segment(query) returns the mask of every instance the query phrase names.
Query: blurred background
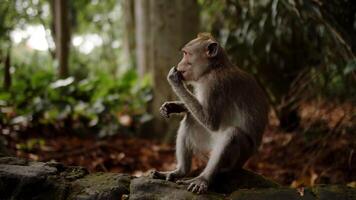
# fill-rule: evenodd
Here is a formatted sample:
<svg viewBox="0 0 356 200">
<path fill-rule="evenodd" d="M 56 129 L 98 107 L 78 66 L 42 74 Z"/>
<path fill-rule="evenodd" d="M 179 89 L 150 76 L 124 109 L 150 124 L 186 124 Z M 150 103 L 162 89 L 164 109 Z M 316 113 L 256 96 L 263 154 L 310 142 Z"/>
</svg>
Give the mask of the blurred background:
<svg viewBox="0 0 356 200">
<path fill-rule="evenodd" d="M 92 171 L 110 171 L 141 175 L 152 169 L 167 170 L 175 168 L 174 141 L 179 118 L 164 120 L 157 111 L 164 101 L 176 98 L 166 81 L 166 75 L 171 67 L 177 64 L 181 56 L 179 49 L 199 32 L 211 32 L 225 49 L 233 62 L 243 69 L 253 74 L 268 95 L 270 106 L 269 124 L 259 151 L 245 166 L 286 186 L 298 187 L 324 183 L 346 184 L 355 187 L 356 183 L 356 33 L 356 2 L 351 0 L 284 0 L 131 0 L 48 0 L 0 0 L 0 155 L 8 154 L 40 161 L 56 161 L 71 165 L 81 165 Z M 197 168 L 203 163 L 198 159 L 194 159 L 193 168 Z"/>
</svg>

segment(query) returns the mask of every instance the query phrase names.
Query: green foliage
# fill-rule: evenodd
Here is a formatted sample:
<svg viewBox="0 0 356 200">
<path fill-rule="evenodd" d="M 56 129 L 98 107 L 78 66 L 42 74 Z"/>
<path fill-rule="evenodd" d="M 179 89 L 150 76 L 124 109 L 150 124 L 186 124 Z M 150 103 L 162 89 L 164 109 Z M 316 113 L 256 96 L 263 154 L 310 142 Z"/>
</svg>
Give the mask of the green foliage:
<svg viewBox="0 0 356 200">
<path fill-rule="evenodd" d="M 4 127 L 12 128 L 16 130 L 25 130 L 31 128 L 50 127 L 57 131 L 61 132 L 72 129 L 78 133 L 85 131 L 91 131 L 97 133 L 101 136 L 111 135 L 117 133 L 120 128 L 133 128 L 139 125 L 143 118 L 147 119 L 146 108 L 147 102 L 151 99 L 150 86 L 150 80 L 146 78 L 140 81 L 133 70 L 128 70 L 117 78 L 107 73 L 100 73 L 95 76 L 89 76 L 77 81 L 74 77 L 57 80 L 53 70 L 45 69 L 36 69 L 33 67 L 24 65 L 15 69 L 13 76 L 13 84 L 9 91 L 0 90 L 0 104 L 1 108 L 0 117 L 0 123 Z M 126 117 L 126 121 L 121 120 L 122 116 Z"/>
<path fill-rule="evenodd" d="M 15 14 L 16 16 L 15 8 L 15 4 L 13 1 L 9 1 L 5 3 L 0 3 L 0 58 L 1 56 L 1 51 L 3 48 L 7 48 L 7 46 L 11 45 L 7 42 L 10 40 L 10 32 L 12 29 L 15 23 Z"/>
<path fill-rule="evenodd" d="M 63 80 L 57 80 L 56 64 L 53 59 L 53 48 L 46 52 L 35 51 L 28 48 L 25 41 L 15 45 L 10 39 L 11 31 L 33 25 L 41 25 L 46 29 L 49 44 L 55 34 L 53 28 L 52 1 L 39 0 L 34 1 L 16 0 L 5 0 L 0 6 L 0 82 L 3 82 L 3 57 L 8 50 L 11 54 L 11 64 L 12 84 L 9 91 L 5 91 L 0 86 L 0 128 L 19 130 L 37 129 L 42 131 L 47 130 L 51 132 L 69 132 L 73 130 L 78 133 L 89 132 L 94 132 L 102 136 L 115 134 L 120 129 L 133 129 L 141 123 L 151 118 L 146 112 L 146 104 L 151 98 L 149 77 L 140 81 L 133 69 L 128 69 L 121 61 L 120 36 L 121 38 L 120 5 L 116 0 L 110 0 L 103 3 L 94 0 L 76 1 L 70 1 L 70 10 L 71 22 L 70 26 L 73 41 L 78 35 L 82 44 L 86 41 L 101 40 L 99 44 L 91 52 L 81 51 L 81 44 L 75 44 L 71 50 L 69 58 L 71 77 Z"/>
<path fill-rule="evenodd" d="M 42 148 L 45 144 L 45 140 L 43 139 L 32 138 L 34 139 L 30 139 L 23 143 L 17 144 L 16 147 L 18 150 L 28 151 L 29 152 L 35 149 Z"/>
<path fill-rule="evenodd" d="M 109 24 L 114 22 L 119 19 L 118 2 L 115 0 L 108 0 L 104 3 L 100 3 L 100 1 L 96 0 L 84 0 L 80 1 L 71 1 L 71 7 L 74 21 L 73 25 L 77 33 L 81 33 L 94 32 L 102 31 L 103 29 L 106 31 L 110 29 Z"/>
<path fill-rule="evenodd" d="M 16 27 L 22 27 L 28 23 L 39 23 L 43 20 L 48 22 L 49 18 L 45 18 L 41 15 L 43 15 L 43 9 L 45 5 L 48 5 L 48 2 L 44 0 L 33 1 L 21 0 L 3 0 L 0 4 L 0 41 L 3 40 L 2 42 L 10 40 L 10 32 Z"/>
<path fill-rule="evenodd" d="M 318 5 L 308 0 L 300 1 L 285 1 L 273 0 L 255 1 L 235 0 L 223 1 L 199 0 L 203 7 L 202 16 L 207 29 L 212 31 L 219 39 L 233 61 L 241 67 L 255 74 L 263 84 L 270 95 L 272 101 L 279 104 L 284 97 L 305 96 L 298 94 L 287 94 L 293 91 L 313 91 L 308 95 L 346 95 L 351 93 L 355 97 L 356 91 L 347 85 L 352 85 L 352 73 L 347 73 L 353 70 L 351 53 L 341 39 L 336 28 L 329 24 L 327 20 L 329 16 L 323 16 Z M 298 80 L 302 75 L 305 83 L 301 84 Z M 320 79 L 328 81 L 320 83 Z M 298 89 L 292 87 L 303 87 Z"/>
</svg>

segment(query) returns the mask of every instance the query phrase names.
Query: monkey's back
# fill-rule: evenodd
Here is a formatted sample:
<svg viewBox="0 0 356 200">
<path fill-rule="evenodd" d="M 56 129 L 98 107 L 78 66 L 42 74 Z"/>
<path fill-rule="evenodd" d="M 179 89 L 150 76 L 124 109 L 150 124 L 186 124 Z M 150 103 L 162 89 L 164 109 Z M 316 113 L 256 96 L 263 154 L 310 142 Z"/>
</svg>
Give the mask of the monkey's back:
<svg viewBox="0 0 356 200">
<path fill-rule="evenodd" d="M 264 92 L 253 77 L 249 74 L 236 67 L 226 67 L 216 71 L 214 85 L 210 94 L 212 99 L 216 98 L 216 101 L 221 102 L 216 105 L 221 105 L 221 108 L 214 109 L 221 113 L 222 121 L 221 127 L 226 127 L 235 126 L 241 129 L 253 139 L 257 146 L 259 146 L 266 125 L 268 121 L 268 103 Z"/>
</svg>

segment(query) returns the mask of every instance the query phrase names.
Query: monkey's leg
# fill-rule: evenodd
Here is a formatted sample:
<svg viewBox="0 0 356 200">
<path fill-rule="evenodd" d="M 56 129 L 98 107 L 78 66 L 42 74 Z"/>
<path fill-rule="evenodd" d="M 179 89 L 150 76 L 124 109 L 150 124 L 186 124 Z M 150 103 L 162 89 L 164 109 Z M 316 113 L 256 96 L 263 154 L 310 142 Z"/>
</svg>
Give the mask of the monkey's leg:
<svg viewBox="0 0 356 200">
<path fill-rule="evenodd" d="M 189 180 L 184 181 L 180 181 L 177 183 L 189 184 L 188 190 L 198 194 L 203 193 L 207 191 L 208 187 L 212 182 L 215 175 L 219 172 L 234 169 L 238 167 L 241 167 L 246 160 L 245 157 L 247 156 L 240 156 L 248 152 L 245 151 L 249 151 L 250 145 L 246 135 L 241 133 L 239 129 L 235 128 L 232 128 L 218 134 L 220 135 L 215 138 L 213 147 L 210 158 L 205 168 L 201 174 L 197 177 Z"/>
<path fill-rule="evenodd" d="M 176 143 L 176 151 L 177 167 L 176 169 L 172 171 L 164 172 L 153 171 L 152 173 L 152 177 L 154 178 L 170 180 L 174 180 L 174 179 L 183 177 L 188 173 L 189 173 L 191 167 L 192 153 L 191 142 L 189 139 L 189 129 L 192 118 L 191 118 L 188 113 L 185 118 L 182 121 L 178 130 L 178 133 Z"/>
</svg>

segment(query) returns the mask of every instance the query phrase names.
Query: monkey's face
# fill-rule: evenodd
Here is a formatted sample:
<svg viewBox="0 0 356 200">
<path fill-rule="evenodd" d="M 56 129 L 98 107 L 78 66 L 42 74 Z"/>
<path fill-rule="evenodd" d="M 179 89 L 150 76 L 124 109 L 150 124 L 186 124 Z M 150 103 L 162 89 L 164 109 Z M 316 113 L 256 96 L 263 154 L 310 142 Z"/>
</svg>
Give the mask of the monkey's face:
<svg viewBox="0 0 356 200">
<path fill-rule="evenodd" d="M 197 38 L 191 41 L 182 48 L 183 57 L 177 66 L 177 70 L 180 71 L 185 81 L 196 81 L 210 70 L 210 66 L 211 58 L 217 54 L 218 45 L 215 41 L 209 40 L 202 40 Z"/>
</svg>

